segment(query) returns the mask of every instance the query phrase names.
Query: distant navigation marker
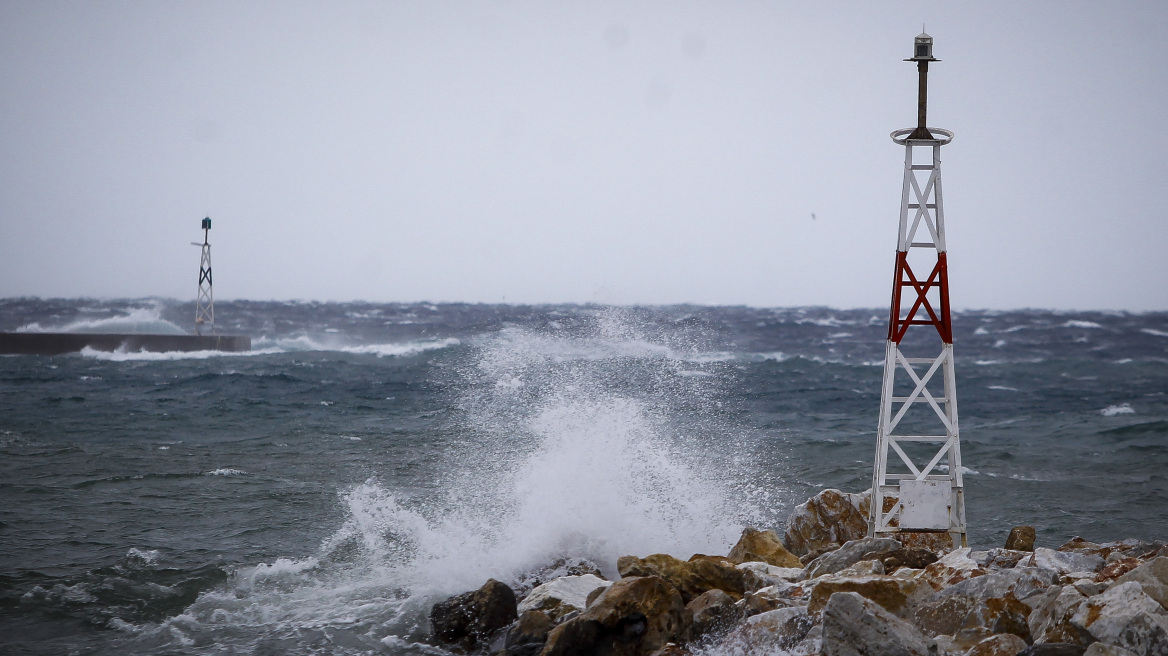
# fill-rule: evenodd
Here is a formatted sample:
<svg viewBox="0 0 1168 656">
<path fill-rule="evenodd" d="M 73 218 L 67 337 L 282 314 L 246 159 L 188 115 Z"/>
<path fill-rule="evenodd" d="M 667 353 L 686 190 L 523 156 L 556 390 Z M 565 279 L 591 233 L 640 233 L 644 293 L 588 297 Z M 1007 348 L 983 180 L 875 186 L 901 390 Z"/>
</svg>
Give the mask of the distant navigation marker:
<svg viewBox="0 0 1168 656">
<path fill-rule="evenodd" d="M 211 227 L 211 220 L 208 216 L 202 220 L 201 226 L 204 231 L 204 242 L 200 244 L 192 241 L 192 245 L 201 246 L 201 258 L 195 316 L 195 330 L 197 335 L 201 335 L 202 326 L 208 325 L 212 335 L 215 334 L 210 246 L 209 241 L 209 231 Z"/>
<path fill-rule="evenodd" d="M 918 118 L 916 127 L 893 131 L 893 142 L 906 147 L 895 271 L 887 340 L 867 535 L 872 537 L 900 533 L 948 533 L 954 546 L 966 546 L 966 523 L 955 383 L 939 149 L 953 139 L 952 131 L 926 127 L 928 62 L 940 61 L 933 57 L 933 38 L 923 32 L 914 39 L 914 57 L 918 70 Z M 933 327 L 941 343 L 939 356 L 907 357 L 901 346 L 911 327 Z M 911 352 L 930 348 L 931 331 L 913 331 Z M 910 264 L 909 249 L 919 254 L 911 258 L 926 276 L 917 276 Z M 902 317 L 902 300 L 910 306 Z M 914 150 L 923 160 L 914 164 Z"/>
</svg>

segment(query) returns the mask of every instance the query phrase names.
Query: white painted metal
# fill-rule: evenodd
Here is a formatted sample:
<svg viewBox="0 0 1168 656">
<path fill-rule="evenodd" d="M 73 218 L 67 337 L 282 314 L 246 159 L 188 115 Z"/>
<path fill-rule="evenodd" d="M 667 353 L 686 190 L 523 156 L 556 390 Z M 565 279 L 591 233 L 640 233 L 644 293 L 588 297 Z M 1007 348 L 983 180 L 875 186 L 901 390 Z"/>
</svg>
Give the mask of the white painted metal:
<svg viewBox="0 0 1168 656">
<path fill-rule="evenodd" d="M 966 534 L 958 416 L 953 367 L 953 346 L 939 338 L 940 350 L 936 357 L 908 357 L 892 339 L 887 340 L 872 488 L 868 536 L 911 531 L 949 532 L 955 546 L 965 546 Z M 906 149 L 897 252 L 906 253 L 909 248 L 932 248 L 939 256 L 946 251 L 940 165 L 940 147 L 953 139 L 951 131 L 929 128 L 939 138 L 932 140 L 909 140 L 904 137 L 912 130 L 899 130 L 891 136 Z M 915 434 L 897 434 L 896 429 L 908 417 L 912 418 Z M 929 163 L 914 163 L 914 150 L 924 151 L 931 156 Z M 919 431 L 922 421 L 936 426 L 936 430 Z M 907 396 L 894 391 L 911 384 L 911 391 Z M 917 449 L 910 455 L 901 444 L 912 444 Z M 885 499 L 891 499 L 889 509 L 884 509 Z M 940 393 L 935 389 L 940 381 Z"/>
<path fill-rule="evenodd" d="M 215 334 L 211 268 L 211 254 L 208 233 L 209 228 L 205 227 L 205 238 L 203 243 L 192 242 L 193 245 L 201 246 L 201 256 L 199 282 L 196 305 L 195 318 L 196 334 L 201 334 L 202 329 L 205 325 L 210 329 L 211 334 Z"/>
</svg>

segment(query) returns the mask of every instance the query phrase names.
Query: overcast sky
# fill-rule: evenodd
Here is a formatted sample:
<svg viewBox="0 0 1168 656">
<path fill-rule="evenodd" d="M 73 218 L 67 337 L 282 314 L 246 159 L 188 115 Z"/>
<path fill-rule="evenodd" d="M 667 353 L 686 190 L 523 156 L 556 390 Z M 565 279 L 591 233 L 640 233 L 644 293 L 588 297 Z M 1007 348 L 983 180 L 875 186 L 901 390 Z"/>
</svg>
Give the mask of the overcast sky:
<svg viewBox="0 0 1168 656">
<path fill-rule="evenodd" d="M 930 123 L 957 133 L 942 155 L 952 297 L 955 308 L 1168 309 L 1168 3 L 1162 2 L 390 2 L 6 2 L 0 12 L 0 296 L 195 297 L 203 216 L 210 216 L 217 298 L 401 301 L 676 303 L 882 307 L 890 297 L 903 159 L 888 132 L 915 124 L 916 67 L 904 61 L 924 21 L 942 61 L 930 68 Z"/>
</svg>

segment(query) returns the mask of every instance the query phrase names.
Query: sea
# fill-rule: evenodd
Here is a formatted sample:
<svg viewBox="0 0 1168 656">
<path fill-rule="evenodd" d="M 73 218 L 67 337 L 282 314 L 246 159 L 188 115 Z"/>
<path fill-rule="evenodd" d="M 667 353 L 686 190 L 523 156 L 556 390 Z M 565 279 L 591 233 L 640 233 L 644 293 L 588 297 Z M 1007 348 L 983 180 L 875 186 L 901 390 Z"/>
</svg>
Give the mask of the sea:
<svg viewBox="0 0 1168 656">
<path fill-rule="evenodd" d="M 84 352 L 60 356 L 0 356 L 0 654 L 447 654 L 431 641 L 428 614 L 433 603 L 496 578 L 520 589 L 577 565 L 593 564 L 612 577 L 619 555 L 726 553 L 746 526 L 783 530 L 791 510 L 824 487 L 859 493 L 871 484 L 888 311 L 882 309 L 798 308 L 222 301 L 215 305 L 216 331 L 251 335 L 251 353 Z M 1168 540 L 1168 313 L 1019 311 L 954 312 L 955 368 L 970 545 L 998 547 L 1014 525 L 1035 525 L 1040 545 L 1056 547 L 1069 538 Z M 162 299 L 101 300 L 16 298 L 0 300 L 0 331 L 189 332 L 194 304 Z M 915 348 L 936 354 L 940 342 L 927 330 Z"/>
</svg>

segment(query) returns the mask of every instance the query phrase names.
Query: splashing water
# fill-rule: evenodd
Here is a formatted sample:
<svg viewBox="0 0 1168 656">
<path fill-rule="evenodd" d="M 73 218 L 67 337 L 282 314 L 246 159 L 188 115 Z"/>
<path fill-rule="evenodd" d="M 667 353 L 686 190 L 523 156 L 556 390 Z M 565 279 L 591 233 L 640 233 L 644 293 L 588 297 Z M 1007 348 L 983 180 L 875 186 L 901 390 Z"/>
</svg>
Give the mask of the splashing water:
<svg viewBox="0 0 1168 656">
<path fill-rule="evenodd" d="M 274 640 L 293 651 L 324 649 L 338 653 L 388 649 L 396 654 L 434 652 L 428 643 L 428 607 L 443 597 L 478 587 L 490 577 L 514 584 L 530 573 L 562 560 L 589 560 L 612 578 L 620 555 L 726 553 L 745 525 L 772 521 L 767 500 L 744 484 L 751 474 L 725 453 L 750 446 L 727 441 L 730 432 L 716 413 L 719 378 L 729 374 L 723 363 L 676 356 L 687 351 L 684 344 L 645 339 L 634 327 L 605 315 L 591 334 L 573 336 L 508 329 L 479 341 L 458 377 L 459 436 L 448 453 L 441 494 L 419 500 L 371 478 L 344 493 L 345 524 L 311 558 L 279 560 L 236 571 L 226 587 L 205 593 L 182 614 L 150 629 L 131 628 L 151 645 L 180 644 L 187 649 L 235 644 L 248 647 Z M 709 376 L 686 375 L 698 368 Z"/>
</svg>

